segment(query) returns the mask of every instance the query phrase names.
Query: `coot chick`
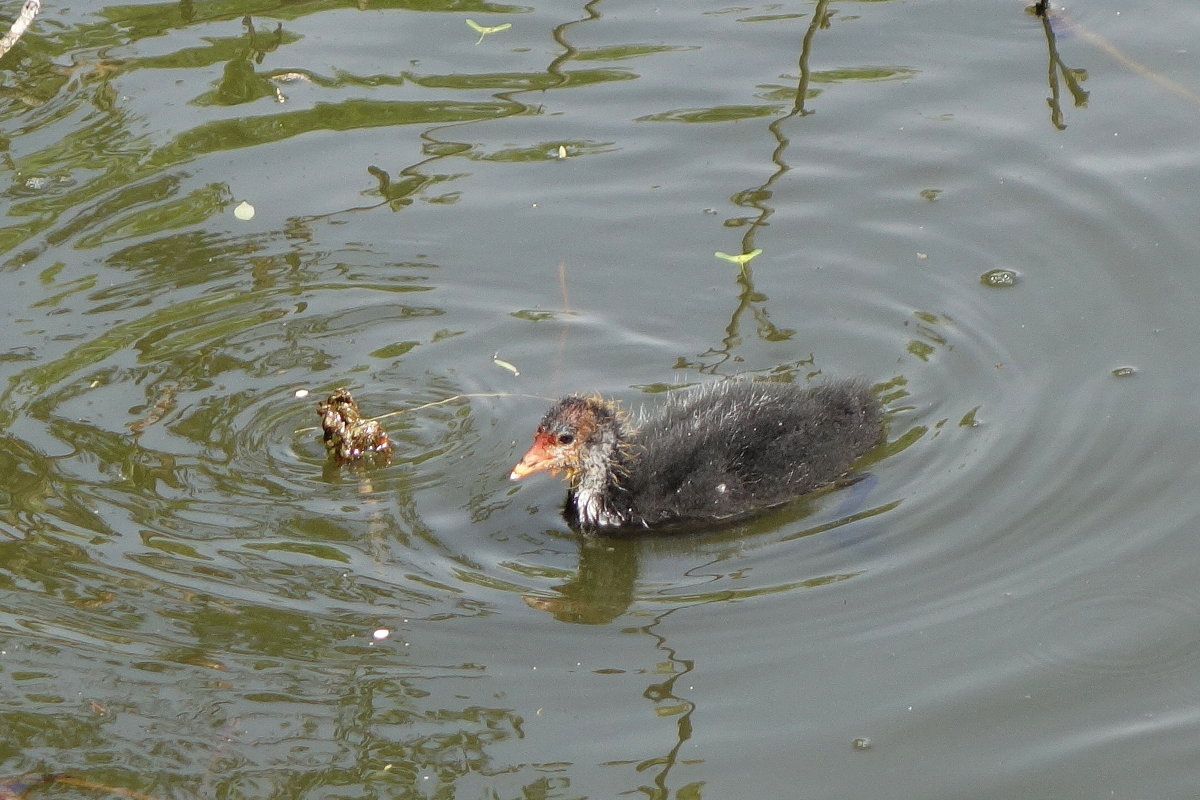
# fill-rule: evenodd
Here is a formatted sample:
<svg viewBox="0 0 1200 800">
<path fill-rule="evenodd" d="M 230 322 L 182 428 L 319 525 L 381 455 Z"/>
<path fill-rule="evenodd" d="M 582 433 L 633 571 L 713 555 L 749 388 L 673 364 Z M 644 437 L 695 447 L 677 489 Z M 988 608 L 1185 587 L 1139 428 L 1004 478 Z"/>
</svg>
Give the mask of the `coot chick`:
<svg viewBox="0 0 1200 800">
<path fill-rule="evenodd" d="M 663 406 L 632 421 L 611 402 L 573 394 L 558 401 L 539 423 L 532 445 L 509 475 L 514 481 L 535 472 L 564 470 L 570 485 L 564 512 L 569 522 L 585 529 L 647 527 L 682 521 L 716 521 L 779 505 L 845 476 L 853 462 L 873 448 L 881 438 L 882 406 L 863 382 L 839 381 L 807 389 L 780 383 L 729 381 L 669 395 Z"/>
</svg>

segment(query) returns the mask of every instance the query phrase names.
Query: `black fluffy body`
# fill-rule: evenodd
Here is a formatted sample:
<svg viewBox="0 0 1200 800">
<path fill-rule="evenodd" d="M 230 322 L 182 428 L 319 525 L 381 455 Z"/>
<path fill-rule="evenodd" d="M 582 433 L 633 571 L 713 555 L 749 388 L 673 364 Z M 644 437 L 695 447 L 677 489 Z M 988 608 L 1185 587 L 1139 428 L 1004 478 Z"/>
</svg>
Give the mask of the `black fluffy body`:
<svg viewBox="0 0 1200 800">
<path fill-rule="evenodd" d="M 601 401 L 576 396 L 562 399 L 544 418 L 542 428 L 553 429 L 557 412 L 568 404 L 595 403 L 599 410 L 600 425 L 580 444 L 581 462 L 564 510 L 570 522 L 586 529 L 654 526 L 677 522 L 722 520 L 784 503 L 843 477 L 854 462 L 881 441 L 882 406 L 863 382 L 841 381 L 810 388 L 774 383 L 730 381 L 670 395 L 665 404 L 629 424 Z"/>
</svg>

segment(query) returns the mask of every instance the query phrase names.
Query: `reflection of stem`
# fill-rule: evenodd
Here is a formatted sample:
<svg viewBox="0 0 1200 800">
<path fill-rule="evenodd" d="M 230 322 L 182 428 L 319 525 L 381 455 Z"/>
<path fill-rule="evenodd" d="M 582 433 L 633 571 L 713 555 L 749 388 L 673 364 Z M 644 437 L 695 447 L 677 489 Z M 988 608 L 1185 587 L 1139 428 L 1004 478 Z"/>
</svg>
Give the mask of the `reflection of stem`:
<svg viewBox="0 0 1200 800">
<path fill-rule="evenodd" d="M 804 106 L 810 80 L 809 58 L 812 41 L 818 28 L 825 29 L 829 27 L 827 12 L 828 0 L 818 0 L 817 4 L 814 9 L 812 19 L 803 39 L 801 52 L 798 64 L 800 77 L 792 111 L 785 119 L 792 116 L 808 114 Z"/>
<path fill-rule="evenodd" d="M 828 27 L 827 0 L 818 0 L 813 12 L 812 19 L 803 39 L 798 62 L 798 80 L 792 109 L 781 117 L 771 122 L 768 127 L 777 143 L 771 158 L 776 167 L 775 171 L 762 186 L 755 190 L 741 193 L 752 206 L 760 210 L 760 217 L 750 225 L 750 229 L 743 238 L 744 253 L 755 249 L 754 238 L 758 228 L 765 226 L 773 211 L 763 201 L 772 197 L 771 186 L 790 169 L 790 165 L 783 159 L 790 142 L 782 130 L 783 123 L 792 118 L 812 114 L 804 107 L 811 78 L 810 59 L 813 40 L 818 29 Z"/>
<path fill-rule="evenodd" d="M 756 236 L 759 230 L 766 227 L 775 210 L 767 202 L 773 197 L 773 185 L 791 169 L 784 157 L 790 142 L 783 130 L 783 124 L 791 118 L 810 114 L 805 105 L 811 74 L 809 63 L 812 45 L 817 30 L 828 27 L 827 0 L 818 0 L 814 8 L 811 22 L 803 38 L 798 63 L 799 75 L 792 108 L 787 113 L 769 123 L 768 128 L 776 143 L 770 158 L 776 168 L 763 184 L 757 187 L 737 192 L 732 201 L 739 207 L 755 209 L 758 215 L 740 219 L 748 227 L 742 238 L 742 253 L 749 253 L 756 249 Z M 737 280 L 739 287 L 738 303 L 726 327 L 721 347 L 701 354 L 701 358 L 720 356 L 715 363 L 704 365 L 690 365 L 703 372 L 714 373 L 719 366 L 733 357 L 733 351 L 741 343 L 740 318 L 748 309 L 753 314 L 759 337 L 767 341 L 777 341 L 789 339 L 795 331 L 776 327 L 760 304 L 768 298 L 754 290 L 751 268 L 748 263 L 742 263 Z"/>
<path fill-rule="evenodd" d="M 1066 128 L 1060 102 L 1060 90 L 1058 76 L 1060 71 L 1073 98 L 1076 107 L 1085 107 L 1088 99 L 1088 93 L 1080 88 L 1079 83 L 1087 78 L 1086 70 L 1069 68 L 1063 62 L 1057 50 L 1056 39 L 1049 15 L 1045 13 L 1039 13 L 1046 37 L 1048 54 L 1048 83 L 1051 94 L 1047 99 L 1051 112 L 1051 121 L 1056 129 L 1061 130 Z"/>
<path fill-rule="evenodd" d="M 555 41 L 562 49 L 562 53 L 552 60 L 548 65 L 546 71 L 559 79 L 559 86 L 565 85 L 570 78 L 562 71 L 562 65 L 576 56 L 579 51 L 565 38 L 568 28 L 583 23 L 597 20 L 601 17 L 596 9 L 601 0 L 591 0 L 582 7 L 587 17 L 562 23 L 553 29 L 552 34 Z"/>
<path fill-rule="evenodd" d="M 405 169 L 400 173 L 410 177 L 421 176 L 420 170 L 428 164 L 442 158 L 470 151 L 473 146 L 467 143 L 451 142 L 438 139 L 434 133 L 461 126 L 475 124 L 479 120 L 467 120 L 434 127 L 422 133 L 420 137 L 427 142 L 426 151 L 432 153 L 429 157 Z M 565 85 L 570 79 L 561 69 L 561 64 L 575 56 L 577 51 L 567 43 L 563 35 L 568 26 L 599 19 L 599 15 L 594 8 L 601 0 L 592 0 L 584 6 L 588 17 L 561 24 L 554 29 L 553 37 L 563 48 L 563 52 L 552 60 L 546 70 L 559 78 L 559 85 Z M 504 114 L 496 114 L 497 118 L 537 112 L 538 107 L 525 104 L 516 99 L 519 95 L 540 92 L 553 87 L 538 87 L 496 92 L 491 96 L 510 105 Z"/>
<path fill-rule="evenodd" d="M 743 253 L 756 249 L 755 236 L 759 228 L 765 227 L 774 210 L 764 202 L 772 197 L 771 186 L 790 169 L 790 165 L 783 159 L 790 142 L 782 130 L 783 123 L 792 118 L 812 114 L 804 107 L 812 74 L 809 64 L 813 39 L 818 28 L 828 28 L 827 0 L 818 0 L 813 12 L 812 20 L 802 40 L 801 52 L 798 58 L 798 80 L 792 110 L 770 123 L 767 127 L 777 142 L 770 158 L 777 168 L 762 185 L 756 189 L 739 193 L 739 199 L 745 199 L 745 204 L 760 210 L 759 218 L 750 223 L 749 229 L 743 239 Z"/>
<path fill-rule="evenodd" d="M 1200 106 L 1200 94 L 1189 88 L 1155 71 L 1134 59 L 1102 36 L 1075 22 L 1070 22 L 1071 31 L 1128 69 L 1195 105 Z M 1051 107 L 1056 111 L 1057 93 L 1056 89 L 1055 64 L 1060 69 L 1077 106 L 1085 106 L 1089 94 L 1078 87 L 1078 83 L 1088 77 L 1085 70 L 1069 68 L 1062 64 L 1055 47 L 1047 2 L 1039 2 L 1032 7 L 1033 13 L 1042 19 L 1050 52 L 1051 68 Z M 1061 112 L 1055 125 L 1061 129 Z"/>
<path fill-rule="evenodd" d="M 659 683 L 649 685 L 642 695 L 656 705 L 656 712 L 677 715 L 675 743 L 664 756 L 644 761 L 639 765 L 639 769 L 661 764 L 661 770 L 655 775 L 653 787 L 639 787 L 640 791 L 653 800 L 668 800 L 670 793 L 667 783 L 669 772 L 676 765 L 682 745 L 692 737 L 692 717 L 696 708 L 696 704 L 675 694 L 674 686 L 679 678 L 692 672 L 695 666 L 694 660 L 679 658 L 675 649 L 667 645 L 667 637 L 652 630 L 681 606 L 668 610 L 657 616 L 651 624 L 641 627 L 641 631 L 656 639 L 656 648 L 664 652 L 673 670 L 669 678 Z M 676 792 L 676 798 L 684 794 L 681 790 Z M 676 664 L 682 668 L 675 670 Z M 667 705 L 663 701 L 672 701 Z"/>
</svg>

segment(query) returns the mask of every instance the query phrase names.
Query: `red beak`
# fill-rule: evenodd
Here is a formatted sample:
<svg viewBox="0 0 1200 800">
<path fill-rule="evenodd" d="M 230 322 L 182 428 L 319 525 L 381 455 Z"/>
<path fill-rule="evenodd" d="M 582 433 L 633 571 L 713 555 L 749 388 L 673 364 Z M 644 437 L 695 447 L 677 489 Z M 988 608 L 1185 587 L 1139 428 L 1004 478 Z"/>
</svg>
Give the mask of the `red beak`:
<svg viewBox="0 0 1200 800">
<path fill-rule="evenodd" d="M 509 476 L 511 480 L 516 480 L 533 473 L 554 468 L 554 459 L 549 451 L 549 447 L 554 438 L 546 434 L 535 435 L 534 443 L 514 467 Z"/>
</svg>

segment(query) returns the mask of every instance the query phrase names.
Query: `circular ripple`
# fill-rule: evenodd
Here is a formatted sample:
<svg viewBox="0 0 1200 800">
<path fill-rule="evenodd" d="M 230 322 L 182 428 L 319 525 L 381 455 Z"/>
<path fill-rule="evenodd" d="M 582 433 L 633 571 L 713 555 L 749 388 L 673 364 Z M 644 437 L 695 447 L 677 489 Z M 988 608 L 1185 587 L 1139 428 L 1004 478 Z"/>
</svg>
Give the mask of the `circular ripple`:
<svg viewBox="0 0 1200 800">
<path fill-rule="evenodd" d="M 1023 638 L 1031 643 L 1029 657 L 1057 670 L 1088 675 L 1129 676 L 1163 675 L 1176 672 L 1200 660 L 1200 630 L 1194 624 L 1200 605 L 1195 597 L 1157 593 L 1149 591 L 1109 592 L 1101 590 L 1080 592 L 1047 609 L 1042 608 L 1029 612 L 1019 623 L 1024 631 Z"/>
</svg>

